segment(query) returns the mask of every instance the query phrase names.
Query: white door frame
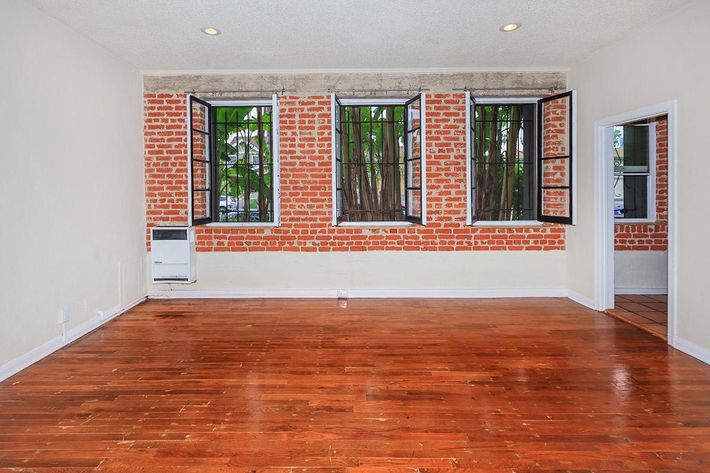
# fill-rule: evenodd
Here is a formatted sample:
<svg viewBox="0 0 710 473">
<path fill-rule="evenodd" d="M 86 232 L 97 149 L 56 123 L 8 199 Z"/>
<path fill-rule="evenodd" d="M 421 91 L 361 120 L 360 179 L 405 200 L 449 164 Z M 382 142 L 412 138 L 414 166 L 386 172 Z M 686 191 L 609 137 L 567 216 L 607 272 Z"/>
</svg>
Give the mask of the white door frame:
<svg viewBox="0 0 710 473">
<path fill-rule="evenodd" d="M 609 160 L 606 151 L 611 146 L 609 128 L 614 125 L 666 115 L 668 119 L 668 343 L 673 346 L 676 338 L 677 289 L 677 191 L 676 186 L 677 164 L 677 101 L 673 100 L 602 119 L 595 122 L 595 157 L 596 161 L 595 172 L 597 185 L 595 203 L 595 252 L 597 256 L 595 272 L 595 308 L 601 311 L 614 308 L 614 249 L 613 182 L 613 162 Z"/>
</svg>

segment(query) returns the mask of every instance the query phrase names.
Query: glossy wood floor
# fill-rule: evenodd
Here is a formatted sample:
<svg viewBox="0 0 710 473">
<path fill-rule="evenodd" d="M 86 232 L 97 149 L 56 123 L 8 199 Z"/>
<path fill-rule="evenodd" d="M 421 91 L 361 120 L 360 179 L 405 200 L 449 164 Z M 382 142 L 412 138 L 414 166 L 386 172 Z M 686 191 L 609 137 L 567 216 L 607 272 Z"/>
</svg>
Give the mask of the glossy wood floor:
<svg viewBox="0 0 710 473">
<path fill-rule="evenodd" d="M 606 311 L 607 314 L 632 325 L 664 340 L 667 340 L 668 324 L 668 299 L 667 295 L 643 295 L 639 294 L 629 295 L 617 295 L 615 297 L 615 307 Z"/>
<path fill-rule="evenodd" d="M 666 346 L 661 340 L 617 320 L 564 299 L 521 299 L 513 300 L 350 300 L 345 308 L 332 300 L 152 301 L 139 306 L 95 332 L 0 384 L 0 471 L 89 472 L 366 471 L 622 471 L 710 471 L 710 367 Z"/>
</svg>

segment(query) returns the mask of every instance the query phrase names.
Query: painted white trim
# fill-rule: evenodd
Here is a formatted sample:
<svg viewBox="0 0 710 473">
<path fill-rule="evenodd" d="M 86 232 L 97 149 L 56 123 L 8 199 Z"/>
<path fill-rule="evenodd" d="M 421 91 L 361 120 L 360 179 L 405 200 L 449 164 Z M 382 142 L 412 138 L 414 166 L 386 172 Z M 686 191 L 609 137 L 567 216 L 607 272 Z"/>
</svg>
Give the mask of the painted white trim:
<svg viewBox="0 0 710 473">
<path fill-rule="evenodd" d="M 359 222 L 341 222 L 336 225 L 342 227 L 405 227 L 412 226 L 413 223 L 406 221 L 365 221 Z"/>
<path fill-rule="evenodd" d="M 567 297 L 569 292 L 565 289 L 549 289 L 538 288 L 534 289 L 503 289 L 481 290 L 434 290 L 402 289 L 343 289 L 321 290 L 174 290 L 163 290 L 149 291 L 147 298 L 152 299 L 184 299 L 207 298 L 336 298 L 345 296 L 352 298 L 524 298 Z"/>
<path fill-rule="evenodd" d="M 673 346 L 674 348 L 703 362 L 710 365 L 710 349 L 702 347 L 690 341 L 680 337 L 676 336 Z"/>
<path fill-rule="evenodd" d="M 280 178 L 280 108 L 277 94 L 273 94 L 271 102 L 272 110 L 272 146 L 273 162 L 274 184 L 274 197 L 273 204 L 274 220 L 273 224 L 277 227 L 280 226 L 280 203 L 281 199 Z"/>
<path fill-rule="evenodd" d="M 578 114 L 577 109 L 577 94 L 576 90 L 572 90 L 571 101 L 572 111 L 572 115 L 570 118 L 572 125 L 572 141 L 571 168 L 572 178 L 570 184 L 572 187 L 571 195 L 572 203 L 572 224 L 573 226 L 577 225 L 578 204 L 578 188 L 577 184 L 578 180 L 577 164 L 578 158 L 578 141 L 577 137 L 578 133 L 577 126 L 577 118 Z M 542 203 L 538 203 L 538 205 L 542 205 Z M 538 126 L 542 126 L 540 123 Z"/>
<path fill-rule="evenodd" d="M 648 126 L 649 130 L 649 165 L 649 173 L 636 173 L 630 172 L 626 173 L 622 173 L 622 176 L 647 176 L 648 181 L 647 184 L 647 218 L 614 218 L 616 224 L 652 224 L 657 222 L 657 200 L 656 196 L 657 190 L 657 151 L 656 122 L 643 126 Z M 613 151 L 613 143 L 612 141 L 610 151 Z"/>
<path fill-rule="evenodd" d="M 375 97 L 371 98 L 341 98 L 340 102 L 342 106 L 351 105 L 377 106 L 384 105 L 405 105 L 406 103 L 411 97 L 405 98 L 380 98 Z"/>
<path fill-rule="evenodd" d="M 572 300 L 588 308 L 595 310 L 595 305 L 593 300 L 575 291 L 567 291 L 567 297 Z"/>
<path fill-rule="evenodd" d="M 421 98 L 421 120 L 420 124 L 421 140 L 421 191 L 422 195 L 421 224 L 426 226 L 427 222 L 427 162 L 426 157 L 427 153 L 426 126 L 426 93 L 423 92 L 420 94 Z"/>
<path fill-rule="evenodd" d="M 471 127 L 472 119 L 475 119 L 471 115 L 472 96 L 470 90 L 466 90 L 465 92 L 466 122 L 465 134 L 466 154 L 466 224 L 471 225 L 473 221 L 472 212 L 472 188 L 471 150 L 472 144 Z"/>
<path fill-rule="evenodd" d="M 666 295 L 668 292 L 668 288 L 615 288 L 615 294 L 620 295 Z"/>
<path fill-rule="evenodd" d="M 471 224 L 471 225 L 475 227 L 532 227 L 543 226 L 545 222 L 542 222 L 535 220 L 503 221 L 483 221 L 479 220 Z"/>
<path fill-rule="evenodd" d="M 677 193 L 676 186 L 677 164 L 677 101 L 673 100 L 598 120 L 594 124 L 595 154 L 595 175 L 596 181 L 594 249 L 596 257 L 594 270 L 595 298 L 594 304 L 596 309 L 601 311 L 612 308 L 614 303 L 614 239 L 613 192 L 609 191 L 613 182 L 613 162 L 609 160 L 606 152 L 611 141 L 611 126 L 666 115 L 668 120 L 668 328 L 668 344 L 675 346 L 677 327 L 677 223 Z"/>
<path fill-rule="evenodd" d="M 658 223 L 656 218 L 650 219 L 640 219 L 642 218 L 631 219 L 615 218 L 614 221 L 615 225 L 632 224 L 653 224 Z"/>
<path fill-rule="evenodd" d="M 186 96 L 186 108 L 187 112 L 186 119 L 186 125 L 188 138 L 187 149 L 187 162 L 186 167 L 188 176 L 187 189 L 186 188 L 188 209 L 186 223 L 185 221 L 185 226 L 191 226 L 193 221 L 192 216 L 192 141 L 191 107 L 190 99 L 191 94 L 187 92 Z"/>
<path fill-rule="evenodd" d="M 338 223 L 337 194 L 337 171 L 336 140 L 336 108 L 337 104 L 336 95 L 333 91 L 331 94 L 331 134 L 332 168 L 331 172 L 332 202 L 332 225 L 337 227 Z"/>
<path fill-rule="evenodd" d="M 7 362 L 0 367 L 0 382 L 10 377 L 65 346 L 73 342 L 129 310 L 135 306 L 146 300 L 147 296 L 142 296 L 128 304 L 112 310 L 102 318 L 97 316 L 89 320 L 70 329 L 66 334 L 66 339 L 60 335 L 53 338 L 39 346 Z"/>
</svg>

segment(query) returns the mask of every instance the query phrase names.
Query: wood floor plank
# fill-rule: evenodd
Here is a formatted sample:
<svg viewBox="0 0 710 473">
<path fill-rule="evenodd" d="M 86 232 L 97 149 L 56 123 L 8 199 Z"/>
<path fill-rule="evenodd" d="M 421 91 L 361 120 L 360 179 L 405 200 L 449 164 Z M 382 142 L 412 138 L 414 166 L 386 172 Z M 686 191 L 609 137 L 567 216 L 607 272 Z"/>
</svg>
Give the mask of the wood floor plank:
<svg viewBox="0 0 710 473">
<path fill-rule="evenodd" d="M 0 384 L 0 471 L 65 472 L 220 472 L 451 471 L 710 471 L 710 367 L 671 348 L 657 338 L 564 299 L 448 300 L 410 299 L 358 300 L 343 304 L 333 300 L 223 300 L 149 301 Z"/>
</svg>

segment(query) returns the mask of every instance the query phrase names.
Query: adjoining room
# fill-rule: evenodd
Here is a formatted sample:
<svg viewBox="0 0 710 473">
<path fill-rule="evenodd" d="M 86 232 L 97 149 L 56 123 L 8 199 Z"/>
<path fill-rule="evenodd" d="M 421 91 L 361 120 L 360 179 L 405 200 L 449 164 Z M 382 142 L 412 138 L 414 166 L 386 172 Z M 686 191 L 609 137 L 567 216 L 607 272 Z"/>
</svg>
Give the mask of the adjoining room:
<svg viewBox="0 0 710 473">
<path fill-rule="evenodd" d="M 0 472 L 453 471 L 706 471 L 710 456 L 710 319 L 706 305 L 709 226 L 703 196 L 708 183 L 706 124 L 710 3 L 698 0 L 513 0 L 207 1 L 7 0 L 0 5 L 0 119 L 4 167 L 0 175 L 3 256 L 0 349 Z"/>
</svg>

